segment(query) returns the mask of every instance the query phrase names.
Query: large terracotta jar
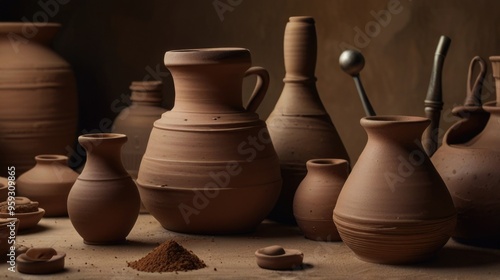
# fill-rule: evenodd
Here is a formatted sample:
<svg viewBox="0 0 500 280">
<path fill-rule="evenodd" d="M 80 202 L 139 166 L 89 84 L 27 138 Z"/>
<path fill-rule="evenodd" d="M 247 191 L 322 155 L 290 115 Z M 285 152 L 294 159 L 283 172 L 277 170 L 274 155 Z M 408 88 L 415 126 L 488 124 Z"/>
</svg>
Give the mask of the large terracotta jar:
<svg viewBox="0 0 500 280">
<path fill-rule="evenodd" d="M 341 241 L 340 236 L 331 217 L 341 190 L 349 173 L 349 163 L 343 159 L 313 159 L 306 162 L 307 170 L 307 175 L 300 184 L 295 194 L 293 207 L 294 213 L 298 226 L 304 234 L 306 238 L 317 241 Z"/>
<path fill-rule="evenodd" d="M 39 155 L 35 157 L 36 163 L 35 167 L 22 174 L 16 181 L 16 195 L 26 197 L 38 202 L 40 207 L 45 209 L 45 217 L 58 216 L 67 216 L 67 201 L 68 195 L 79 174 L 68 167 L 68 157 L 61 155 Z"/>
<path fill-rule="evenodd" d="M 266 217 L 276 201 L 281 188 L 281 179 L 278 160 L 264 121 L 260 120 L 255 111 L 265 94 L 268 84 L 268 72 L 261 67 L 251 67 L 251 58 L 249 50 L 238 48 L 212 48 L 170 51 L 165 54 L 165 64 L 172 75 L 175 88 L 175 101 L 172 110 L 164 113 L 161 119 L 156 121 L 152 130 L 147 148 L 140 167 L 137 181 L 142 200 L 146 208 L 166 229 L 179 232 L 209 234 L 223 234 L 249 231 L 253 229 Z M 253 74 L 257 75 L 257 85 L 246 107 L 242 106 L 242 83 L 244 77 Z"/>
<path fill-rule="evenodd" d="M 500 175 L 498 171 L 500 164 L 500 108 L 498 104 L 500 88 L 500 56 L 490 57 L 493 68 L 493 74 L 495 78 L 497 91 L 497 101 L 488 102 L 482 106 L 463 106 L 454 108 L 454 112 L 463 118 L 451 127 L 444 136 L 442 145 L 433 156 L 432 160 L 447 185 L 458 213 L 457 220 L 457 225 L 453 236 L 456 240 L 467 243 L 490 246 L 500 246 Z"/>
<path fill-rule="evenodd" d="M 293 212 L 293 202 L 295 191 L 306 174 L 306 162 L 311 159 L 320 158 L 336 158 L 349 160 L 348 154 L 330 117 L 321 101 L 316 85 L 315 69 L 316 65 L 317 42 L 314 18 L 310 17 L 300 16 L 290 18 L 286 26 L 284 37 L 284 58 L 286 74 L 284 80 L 284 86 L 280 97 L 274 109 L 266 121 L 271 137 L 280 161 L 281 170 L 283 181 L 283 187 L 279 198 L 269 217 L 274 220 L 286 223 L 295 223 Z"/>
<path fill-rule="evenodd" d="M 0 107 L 0 176 L 6 176 L 7 166 L 15 166 L 18 174 L 23 173 L 35 165 L 34 157 L 41 154 L 67 154 L 67 147 L 73 145 L 76 138 L 77 120 L 77 98 L 75 80 L 69 64 L 49 47 L 51 41 L 61 26 L 55 23 L 0 23 L 0 97 L 2 101 Z"/>
<path fill-rule="evenodd" d="M 70 220 L 74 227 L 86 244 L 107 244 L 124 242 L 126 237 L 134 225 L 139 213 L 140 200 L 136 185 L 123 166 L 120 157 L 120 149 L 127 140 L 126 135 L 110 133 L 100 133 L 82 135 L 77 139 L 87 153 L 87 160 L 83 170 L 77 179 L 68 196 L 68 212 Z"/>
<path fill-rule="evenodd" d="M 166 110 L 161 106 L 162 98 L 162 81 L 134 81 L 130 86 L 132 93 L 130 98 L 133 103 L 128 107 L 123 109 L 114 121 L 112 131 L 116 133 L 121 133 L 127 135 L 128 140 L 123 146 L 121 151 L 122 161 L 125 168 L 134 179 L 136 179 L 141 161 L 145 151 L 153 125 L 154 121 L 158 120 Z"/>
<path fill-rule="evenodd" d="M 392 264 L 418 262 L 431 257 L 448 241 L 454 229 L 456 221 L 456 212 L 450 195 L 443 181 L 422 148 L 420 139 L 423 132 L 430 122 L 428 118 L 404 116 L 378 116 L 361 118 L 361 124 L 368 134 L 368 141 L 357 162 L 349 176 L 339 196 L 333 215 L 334 221 L 343 241 L 360 259 L 370 262 Z"/>
</svg>

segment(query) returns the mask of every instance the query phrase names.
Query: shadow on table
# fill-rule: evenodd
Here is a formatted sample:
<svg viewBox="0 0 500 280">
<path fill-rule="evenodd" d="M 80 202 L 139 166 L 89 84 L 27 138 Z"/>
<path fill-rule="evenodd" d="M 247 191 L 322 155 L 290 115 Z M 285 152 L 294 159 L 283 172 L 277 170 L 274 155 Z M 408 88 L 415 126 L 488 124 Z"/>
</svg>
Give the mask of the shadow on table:
<svg viewBox="0 0 500 280">
<path fill-rule="evenodd" d="M 487 266 L 496 264 L 500 264 L 500 253 L 498 253 L 493 250 L 488 250 L 472 247 L 443 247 L 436 257 L 426 262 L 413 265 L 411 267 L 433 268 L 457 268 L 474 267 Z"/>
<path fill-rule="evenodd" d="M 42 225 L 39 224 L 35 226 L 35 227 L 18 231 L 17 235 L 19 236 L 23 236 L 28 235 L 37 234 L 41 232 L 47 231 L 52 229 L 54 227 L 50 226 Z"/>
<path fill-rule="evenodd" d="M 269 238 L 276 237 L 292 237 L 303 236 L 302 232 L 297 226 L 293 226 L 281 224 L 266 220 L 258 226 L 255 231 L 246 235 L 254 237 L 264 238 L 271 237 Z"/>
</svg>

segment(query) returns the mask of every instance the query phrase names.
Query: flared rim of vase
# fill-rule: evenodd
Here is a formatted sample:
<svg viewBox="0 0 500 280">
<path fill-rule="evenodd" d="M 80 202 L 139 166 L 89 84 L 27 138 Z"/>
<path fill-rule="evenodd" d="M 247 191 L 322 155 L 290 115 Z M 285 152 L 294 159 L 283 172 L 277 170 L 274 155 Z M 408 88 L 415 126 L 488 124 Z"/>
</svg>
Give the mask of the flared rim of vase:
<svg viewBox="0 0 500 280">
<path fill-rule="evenodd" d="M 102 140 L 107 139 L 117 139 L 126 138 L 128 137 L 124 134 L 118 133 L 89 133 L 91 134 L 86 134 L 79 136 L 79 139 L 98 139 Z"/>
<path fill-rule="evenodd" d="M 164 62 L 166 66 L 187 65 L 198 65 L 230 63 L 239 63 L 246 62 L 250 63 L 251 57 L 249 49 L 238 47 L 218 47 L 216 48 L 204 48 L 182 49 L 167 51 L 164 57 Z"/>
</svg>

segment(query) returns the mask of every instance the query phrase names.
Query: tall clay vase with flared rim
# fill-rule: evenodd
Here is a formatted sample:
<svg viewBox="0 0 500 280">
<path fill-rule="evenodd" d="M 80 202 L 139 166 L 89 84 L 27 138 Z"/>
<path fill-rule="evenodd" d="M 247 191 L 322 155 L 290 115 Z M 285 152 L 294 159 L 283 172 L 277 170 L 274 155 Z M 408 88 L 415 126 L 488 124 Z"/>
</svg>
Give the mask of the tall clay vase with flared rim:
<svg viewBox="0 0 500 280">
<path fill-rule="evenodd" d="M 69 64 L 60 56 L 50 49 L 49 45 L 60 28 L 60 24 L 54 23 L 22 23 L 6 22 L 0 24 L 0 99 L 0 124 L 0 176 L 7 176 L 7 166 L 15 166 L 17 174 L 22 174 L 35 165 L 34 157 L 41 154 L 66 154 L 68 150 L 75 142 L 78 116 L 76 85 L 73 73 Z"/>
<path fill-rule="evenodd" d="M 126 135 L 110 133 L 84 134 L 77 139 L 87 153 L 87 160 L 83 170 L 76 181 L 69 194 L 68 201 L 68 212 L 70 220 L 74 227 L 86 244 L 110 244 L 124 242 L 135 223 L 139 212 L 140 200 L 136 185 L 122 165 L 120 154 L 121 147 L 127 140 Z"/>
<path fill-rule="evenodd" d="M 431 257 L 445 245 L 454 230 L 456 219 L 456 213 L 450 194 L 441 178 L 423 149 L 420 140 L 423 132 L 430 122 L 427 118 L 407 116 L 379 116 L 362 118 L 360 123 L 368 135 L 368 141 L 357 162 L 349 176 L 339 196 L 333 215 L 334 221 L 343 241 L 360 259 L 370 262 L 389 264 L 411 263 L 425 260 Z"/>
<path fill-rule="evenodd" d="M 286 74 L 284 80 L 284 86 L 277 104 L 266 121 L 274 145 L 279 158 L 283 180 L 283 187 L 279 199 L 269 217 L 277 221 L 291 224 L 295 223 L 293 212 L 293 203 L 295 191 L 306 175 L 306 162 L 311 159 L 320 158 L 337 158 L 349 160 L 348 154 L 332 121 L 321 100 L 316 87 L 315 69 L 316 65 L 317 42 L 314 18 L 306 16 L 290 17 L 286 27 L 284 37 L 284 58 Z"/>
<path fill-rule="evenodd" d="M 45 217 L 63 216 L 67 216 L 67 203 L 68 195 L 79 174 L 68 167 L 68 157 L 61 155 L 39 155 L 35 157 L 36 163 L 35 167 L 22 174 L 16 181 L 16 195 L 30 198 L 33 201 L 37 201 L 40 207 L 45 209 Z"/>
<path fill-rule="evenodd" d="M 433 156 L 432 160 L 447 185 L 458 213 L 457 218 L 457 225 L 452 238 L 464 243 L 499 248 L 500 243 L 500 195 L 498 166 L 500 166 L 500 107 L 498 103 L 500 96 L 500 56 L 494 56 L 490 57 L 497 90 L 497 101 L 488 102 L 481 107 L 477 106 L 461 106 L 453 109 L 463 118 L 453 125 L 446 133 L 443 138 L 443 143 Z"/>
<path fill-rule="evenodd" d="M 293 207 L 295 218 L 299 227 L 304 234 L 306 238 L 317 241 L 341 241 L 340 236 L 331 217 L 341 190 L 349 173 L 349 163 L 343 159 L 313 159 L 306 162 L 307 170 L 307 175 L 300 184 L 295 194 Z"/>
<path fill-rule="evenodd" d="M 269 79 L 267 71 L 260 67 L 251 67 L 251 56 L 248 50 L 240 48 L 208 48 L 170 51 L 165 54 L 165 65 L 172 75 L 175 88 L 175 96 L 174 107 L 154 123 L 147 148 L 141 163 L 137 181 L 142 200 L 146 208 L 166 229 L 178 232 L 202 234 L 225 234 L 245 232 L 255 229 L 268 214 L 274 205 L 281 189 L 281 180 L 278 158 L 272 144 L 265 124 L 255 112 L 266 92 Z M 244 76 L 257 75 L 257 84 L 246 106 L 242 104 L 242 85 Z"/>
</svg>

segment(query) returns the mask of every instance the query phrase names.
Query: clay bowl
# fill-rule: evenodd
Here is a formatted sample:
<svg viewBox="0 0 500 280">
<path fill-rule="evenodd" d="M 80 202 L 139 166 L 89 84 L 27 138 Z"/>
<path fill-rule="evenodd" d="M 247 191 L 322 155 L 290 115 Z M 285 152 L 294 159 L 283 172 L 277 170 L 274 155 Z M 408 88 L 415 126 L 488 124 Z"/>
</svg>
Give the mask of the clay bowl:
<svg viewBox="0 0 500 280">
<path fill-rule="evenodd" d="M 45 214 L 45 210 L 42 208 L 38 208 L 38 211 L 34 212 L 24 213 L 16 213 L 12 216 L 8 213 L 0 213 L 0 218 L 15 218 L 19 219 L 20 223 L 19 224 L 19 231 L 20 231 L 32 228 L 36 226 Z"/>
<path fill-rule="evenodd" d="M 231 234 L 248 232 L 256 228 L 271 210 L 279 194 L 280 188 L 275 185 L 281 185 L 280 181 L 273 183 L 252 187 L 207 189 L 199 188 L 178 188 L 170 186 L 146 186 L 139 183 L 139 192 L 145 207 L 160 223 L 165 229 L 176 232 L 202 234 Z"/>
<path fill-rule="evenodd" d="M 14 232 L 15 232 L 14 236 L 16 235 L 19 227 L 19 220 L 15 218 L 9 218 L 0 218 L 0 255 L 5 256 L 8 252 L 13 244 L 9 244 L 8 241 L 9 241 L 9 237 L 11 234 L 11 228 L 7 226 L 13 221 L 14 221 L 15 225 Z"/>
<path fill-rule="evenodd" d="M 301 251 L 293 249 L 283 249 L 281 246 L 275 245 L 267 247 L 256 250 L 255 254 L 257 261 L 258 266 L 262 268 L 274 270 L 288 270 L 296 268 L 301 266 L 303 261 L 303 254 Z"/>
<path fill-rule="evenodd" d="M 64 253 L 58 253 L 55 255 L 51 256 L 51 258 L 46 260 L 33 260 L 27 255 L 31 249 L 27 252 L 19 255 L 16 260 L 17 268 L 19 272 L 27 274 L 47 274 L 54 273 L 60 271 L 64 269 L 65 258 L 66 254 Z"/>
</svg>

